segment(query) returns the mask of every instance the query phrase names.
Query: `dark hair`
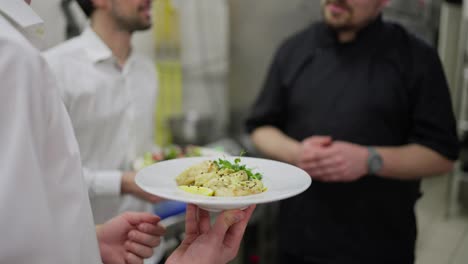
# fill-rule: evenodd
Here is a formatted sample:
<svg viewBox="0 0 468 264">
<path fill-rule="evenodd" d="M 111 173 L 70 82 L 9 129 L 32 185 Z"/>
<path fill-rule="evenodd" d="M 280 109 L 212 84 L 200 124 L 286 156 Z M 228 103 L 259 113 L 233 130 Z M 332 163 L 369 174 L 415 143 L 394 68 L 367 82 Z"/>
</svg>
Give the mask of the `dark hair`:
<svg viewBox="0 0 468 264">
<path fill-rule="evenodd" d="M 86 15 L 89 18 L 95 9 L 94 4 L 93 6 L 92 0 L 76 0 L 79 5 Z"/>
</svg>

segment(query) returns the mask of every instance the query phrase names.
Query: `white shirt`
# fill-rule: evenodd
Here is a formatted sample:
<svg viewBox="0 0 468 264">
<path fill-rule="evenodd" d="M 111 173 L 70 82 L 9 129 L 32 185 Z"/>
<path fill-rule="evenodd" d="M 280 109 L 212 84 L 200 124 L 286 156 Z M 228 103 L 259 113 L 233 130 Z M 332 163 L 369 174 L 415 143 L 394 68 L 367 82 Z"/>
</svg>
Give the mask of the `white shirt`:
<svg viewBox="0 0 468 264">
<path fill-rule="evenodd" d="M 85 168 L 85 180 L 88 186 L 95 222 L 102 223 L 123 211 L 152 211 L 152 205 L 130 196 L 120 197 L 121 180 L 122 172 L 131 169 L 130 164 L 138 155 L 143 155 L 145 151 L 150 151 L 153 145 L 154 115 L 157 91 L 156 70 L 153 64 L 149 61 L 132 52 L 122 69 L 118 66 L 117 61 L 108 47 L 91 28 L 87 28 L 81 35 L 62 44 L 48 51 L 44 55 L 55 73 L 62 88 L 62 96 L 71 119 L 81 152 L 82 161 Z"/>
<path fill-rule="evenodd" d="M 17 264 L 88 264 L 101 263 L 88 197 L 82 175 L 80 159 L 78 148 L 69 119 L 47 64 L 38 52 L 16 28 L 32 26 L 39 19 L 23 0 L 0 0 L 0 147 L 0 263 Z"/>
</svg>

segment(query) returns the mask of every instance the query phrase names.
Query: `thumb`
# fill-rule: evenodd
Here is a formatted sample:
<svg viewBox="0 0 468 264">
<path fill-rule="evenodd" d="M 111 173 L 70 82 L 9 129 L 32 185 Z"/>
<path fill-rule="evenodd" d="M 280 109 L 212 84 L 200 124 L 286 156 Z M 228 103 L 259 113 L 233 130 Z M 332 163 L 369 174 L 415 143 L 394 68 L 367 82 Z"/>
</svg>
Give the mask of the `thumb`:
<svg viewBox="0 0 468 264">
<path fill-rule="evenodd" d="M 245 214 L 243 211 L 239 210 L 232 210 L 228 211 L 224 211 L 221 215 L 218 216 L 214 225 L 213 224 L 212 232 L 214 232 L 215 237 L 220 240 L 223 241 L 226 233 L 232 225 L 233 225 L 240 222 L 241 221 L 245 218 Z"/>
<path fill-rule="evenodd" d="M 327 146 L 331 144 L 332 142 L 332 137 L 328 136 L 313 136 L 308 138 L 303 142 L 307 145 L 316 146 Z"/>
</svg>

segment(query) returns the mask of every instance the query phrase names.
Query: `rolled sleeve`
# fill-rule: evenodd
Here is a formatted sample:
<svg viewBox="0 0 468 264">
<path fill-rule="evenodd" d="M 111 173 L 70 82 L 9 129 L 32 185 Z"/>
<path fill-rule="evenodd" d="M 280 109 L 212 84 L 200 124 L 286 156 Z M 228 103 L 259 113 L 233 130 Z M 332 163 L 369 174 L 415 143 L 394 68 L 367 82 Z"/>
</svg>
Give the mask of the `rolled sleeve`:
<svg viewBox="0 0 468 264">
<path fill-rule="evenodd" d="M 422 70 L 411 91 L 413 106 L 412 116 L 413 124 L 410 134 L 410 143 L 416 143 L 427 147 L 437 152 L 443 156 L 451 160 L 457 160 L 459 153 L 459 142 L 456 130 L 456 123 L 453 111 L 450 94 L 441 63 L 436 52 L 428 49 L 422 59 Z"/>
<path fill-rule="evenodd" d="M 246 121 L 246 129 L 248 133 L 252 133 L 258 127 L 269 125 L 281 128 L 285 120 L 284 101 L 284 87 L 281 75 L 281 67 L 285 51 L 284 45 L 277 53 L 271 65 L 262 89 L 255 102 Z"/>
<path fill-rule="evenodd" d="M 108 195 L 119 196 L 121 192 L 122 171 L 117 170 L 96 170 L 84 169 L 83 173 L 84 175 L 85 181 L 88 187 L 88 190 L 90 197 L 101 196 L 110 196 Z"/>
</svg>

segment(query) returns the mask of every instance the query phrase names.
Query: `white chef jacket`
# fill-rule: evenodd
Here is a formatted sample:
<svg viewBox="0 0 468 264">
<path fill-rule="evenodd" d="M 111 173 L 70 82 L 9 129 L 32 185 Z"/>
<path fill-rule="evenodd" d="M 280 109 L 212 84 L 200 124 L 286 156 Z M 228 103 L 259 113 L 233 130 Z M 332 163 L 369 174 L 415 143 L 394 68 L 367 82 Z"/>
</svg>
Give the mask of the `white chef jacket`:
<svg viewBox="0 0 468 264">
<path fill-rule="evenodd" d="M 81 152 L 82 161 L 85 168 L 85 180 L 88 186 L 95 223 L 102 223 L 121 212 L 126 211 L 152 211 L 152 206 L 148 203 L 130 196 L 120 196 L 121 181 L 122 171 L 131 169 L 130 164 L 138 155 L 143 155 L 145 151 L 150 151 L 153 145 L 154 115 L 157 91 L 156 71 L 152 62 L 132 52 L 122 69 L 109 48 L 91 28 L 87 28 L 81 35 L 45 52 L 44 56 L 50 64 L 62 88 L 62 96 L 71 119 Z"/>
<path fill-rule="evenodd" d="M 47 64 L 39 53 L 18 30 L 36 24 L 40 19 L 23 0 L 0 0 L 0 229 L 0 263 L 11 264 L 88 264 L 101 263 L 88 197 L 82 175 L 79 151 L 68 116 L 61 100 L 60 95 Z"/>
</svg>

